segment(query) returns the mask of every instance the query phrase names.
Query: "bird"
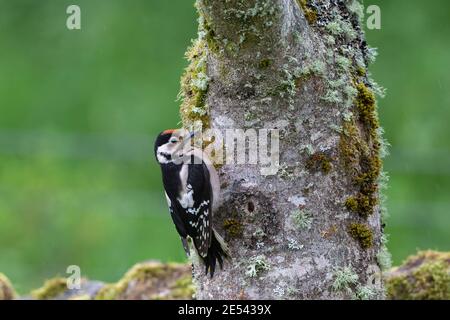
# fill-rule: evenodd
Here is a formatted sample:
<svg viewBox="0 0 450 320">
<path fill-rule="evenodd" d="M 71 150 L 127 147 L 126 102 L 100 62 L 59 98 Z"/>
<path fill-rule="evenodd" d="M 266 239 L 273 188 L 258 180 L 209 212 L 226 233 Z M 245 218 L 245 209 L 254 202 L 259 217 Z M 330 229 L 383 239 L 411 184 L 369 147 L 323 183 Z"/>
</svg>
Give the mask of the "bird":
<svg viewBox="0 0 450 320">
<path fill-rule="evenodd" d="M 220 203 L 220 186 L 218 174 L 212 162 L 200 148 L 192 146 L 193 137 L 197 134 L 182 128 L 165 130 L 160 133 L 155 140 L 154 149 L 155 157 L 160 166 L 165 194 L 171 217 L 178 233 L 187 256 L 190 256 L 189 240 L 191 241 L 196 252 L 205 267 L 205 273 L 213 277 L 218 262 L 222 270 L 224 259 L 231 259 L 229 248 L 225 241 L 213 227 L 213 216 Z"/>
</svg>

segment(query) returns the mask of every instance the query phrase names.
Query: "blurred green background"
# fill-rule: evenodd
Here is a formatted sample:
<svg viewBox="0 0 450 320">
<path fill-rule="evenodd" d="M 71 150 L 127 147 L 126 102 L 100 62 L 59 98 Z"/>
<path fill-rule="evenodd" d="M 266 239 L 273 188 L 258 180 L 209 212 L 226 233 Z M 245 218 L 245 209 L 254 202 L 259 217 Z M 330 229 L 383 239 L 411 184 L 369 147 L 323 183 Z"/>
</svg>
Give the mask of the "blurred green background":
<svg viewBox="0 0 450 320">
<path fill-rule="evenodd" d="M 183 57 L 185 49 L 196 35 L 196 14 L 191 0 L 129 0 L 84 0 L 70 1 L 0 0 L 0 271 L 8 275 L 21 293 L 38 286 L 46 278 L 65 274 L 67 265 L 78 264 L 85 276 L 106 281 L 115 281 L 135 262 L 151 259 L 166 261 L 184 261 L 184 254 L 168 213 L 160 182 L 160 172 L 153 159 L 152 143 L 155 135 L 164 128 L 176 127 L 179 121 L 177 96 L 180 76 L 187 63 Z M 418 248 L 449 250 L 450 238 L 450 60 L 450 18 L 450 1 L 434 0 L 432 5 L 422 0 L 366 1 L 366 5 L 379 4 L 382 10 L 382 30 L 367 31 L 368 42 L 379 49 L 380 57 L 372 69 L 375 79 L 389 90 L 387 97 L 380 101 L 380 116 L 392 148 L 385 166 L 391 177 L 388 206 L 391 215 L 387 225 L 394 262 L 399 263 Z M 82 31 L 66 30 L 66 7 L 71 4 L 79 4 L 82 11 Z"/>
</svg>

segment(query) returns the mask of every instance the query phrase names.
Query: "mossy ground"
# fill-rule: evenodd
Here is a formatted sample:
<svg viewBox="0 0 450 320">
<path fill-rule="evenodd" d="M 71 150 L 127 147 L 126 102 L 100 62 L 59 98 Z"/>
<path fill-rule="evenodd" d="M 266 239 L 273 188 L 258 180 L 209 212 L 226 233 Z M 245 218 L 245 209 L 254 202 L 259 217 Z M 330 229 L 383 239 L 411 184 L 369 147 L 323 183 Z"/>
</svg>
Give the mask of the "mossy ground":
<svg viewBox="0 0 450 320">
<path fill-rule="evenodd" d="M 450 252 L 445 252 L 426 251 L 420 252 L 416 255 L 411 257 L 400 267 L 394 269 L 387 273 L 386 280 L 387 298 L 397 300 L 450 300 Z"/>
<path fill-rule="evenodd" d="M 67 278 L 57 277 L 52 279 L 47 280 L 41 288 L 36 289 L 31 292 L 31 296 L 35 299 L 42 300 L 47 300 L 56 298 L 67 290 Z"/>
<path fill-rule="evenodd" d="M 190 273 L 190 266 L 179 264 L 163 264 L 155 262 L 149 262 L 136 265 L 126 273 L 124 277 L 116 283 L 112 284 L 106 285 L 99 291 L 95 299 L 100 300 L 133 299 L 191 299 L 194 293 L 194 289 Z"/>
<path fill-rule="evenodd" d="M 10 300 L 14 299 L 18 296 L 17 295 L 14 289 L 9 280 L 4 274 L 0 273 L 0 301 L 3 300 Z"/>
</svg>

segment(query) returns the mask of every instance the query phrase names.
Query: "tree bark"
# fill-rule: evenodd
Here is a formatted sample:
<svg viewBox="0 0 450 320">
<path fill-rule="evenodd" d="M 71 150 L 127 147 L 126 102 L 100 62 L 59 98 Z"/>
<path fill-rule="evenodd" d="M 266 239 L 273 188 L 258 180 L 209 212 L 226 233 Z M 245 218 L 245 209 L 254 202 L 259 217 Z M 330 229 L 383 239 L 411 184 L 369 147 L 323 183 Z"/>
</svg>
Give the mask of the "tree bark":
<svg viewBox="0 0 450 320">
<path fill-rule="evenodd" d="M 199 36 L 187 53 L 190 63 L 181 81 L 181 115 L 184 127 L 199 126 L 220 130 L 233 129 L 278 129 L 280 133 L 279 167 L 276 175 L 261 175 L 262 165 L 222 165 L 219 170 L 224 204 L 214 213 L 214 227 L 226 238 L 234 258 L 211 279 L 205 276 L 203 268 L 194 261 L 194 279 L 197 299 L 347 299 L 351 298 L 376 299 L 385 297 L 380 268 L 387 254 L 382 234 L 380 188 L 384 143 L 379 125 L 374 92 L 379 91 L 366 69 L 373 58 L 373 50 L 367 47 L 361 27 L 363 7 L 357 0 L 197 0 L 196 6 L 199 13 Z"/>
</svg>

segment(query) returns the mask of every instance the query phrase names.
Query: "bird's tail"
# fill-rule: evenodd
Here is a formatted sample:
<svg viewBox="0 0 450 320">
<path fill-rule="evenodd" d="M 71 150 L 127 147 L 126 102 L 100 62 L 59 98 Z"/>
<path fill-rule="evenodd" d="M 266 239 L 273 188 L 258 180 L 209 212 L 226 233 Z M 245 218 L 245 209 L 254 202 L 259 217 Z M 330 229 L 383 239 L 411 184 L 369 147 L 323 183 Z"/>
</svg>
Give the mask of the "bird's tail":
<svg viewBox="0 0 450 320">
<path fill-rule="evenodd" d="M 208 250 L 206 257 L 202 258 L 203 262 L 205 266 L 205 270 L 206 274 L 210 273 L 212 279 L 216 266 L 216 262 L 218 260 L 221 270 L 223 266 L 223 259 L 230 259 L 231 257 L 229 249 L 223 238 L 218 234 L 216 230 L 213 229 L 212 233 L 211 244 Z"/>
</svg>

